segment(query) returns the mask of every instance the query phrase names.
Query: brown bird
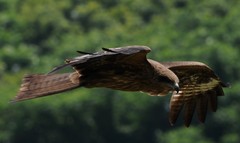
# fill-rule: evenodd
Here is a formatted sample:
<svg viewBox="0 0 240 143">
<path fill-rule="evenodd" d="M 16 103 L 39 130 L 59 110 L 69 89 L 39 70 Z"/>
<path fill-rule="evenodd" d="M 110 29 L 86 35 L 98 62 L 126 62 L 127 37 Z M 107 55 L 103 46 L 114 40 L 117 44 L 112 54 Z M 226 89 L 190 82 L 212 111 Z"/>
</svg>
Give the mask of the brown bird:
<svg viewBox="0 0 240 143">
<path fill-rule="evenodd" d="M 196 109 L 198 118 L 201 122 L 205 121 L 208 106 L 209 104 L 214 113 L 217 109 L 217 96 L 224 96 L 222 87 L 226 87 L 229 85 L 223 83 L 215 73 L 206 65 L 202 63 L 193 61 L 165 62 L 160 63 L 156 61 L 146 58 L 147 53 L 148 53 L 152 50 L 148 47 L 144 46 L 128 46 L 126 47 L 112 48 L 106 49 L 104 47 L 102 51 L 94 53 L 89 53 L 78 51 L 82 55 L 72 59 L 67 59 L 65 64 L 57 67 L 47 74 L 34 74 L 25 76 L 21 85 L 21 87 L 17 95 L 13 101 L 14 102 L 50 95 L 74 89 L 80 87 L 92 88 L 95 87 L 102 87 L 126 91 L 141 91 L 149 94 L 150 95 L 165 95 L 172 92 L 172 97 L 170 103 L 170 110 L 169 121 L 172 126 L 175 123 L 181 110 L 184 112 L 184 122 L 187 127 L 190 125 L 195 109 Z M 71 73 L 55 73 L 60 70 L 60 69 L 71 66 L 76 70 Z"/>
</svg>

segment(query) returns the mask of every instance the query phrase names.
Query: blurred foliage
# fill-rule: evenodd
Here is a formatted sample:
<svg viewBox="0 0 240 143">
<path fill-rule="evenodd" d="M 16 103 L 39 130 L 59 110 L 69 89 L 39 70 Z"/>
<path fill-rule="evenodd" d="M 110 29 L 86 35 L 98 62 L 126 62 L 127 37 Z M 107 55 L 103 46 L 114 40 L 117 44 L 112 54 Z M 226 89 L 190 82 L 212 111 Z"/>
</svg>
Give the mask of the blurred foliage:
<svg viewBox="0 0 240 143">
<path fill-rule="evenodd" d="M 0 91 L 1 95 L 0 106 L 0 143 L 44 143 L 48 142 L 55 143 L 67 142 L 72 143 L 76 142 L 117 143 L 127 142 L 161 143 L 189 142 L 210 143 L 233 143 L 240 142 L 240 127 L 239 123 L 240 117 L 240 106 L 239 102 L 240 76 L 240 18 L 240 1 L 236 0 L 204 0 L 200 1 L 194 0 L 134 0 L 40 0 L 36 1 L 30 0 L 0 0 Z M 83 89 L 48 97 L 15 104 L 7 103 L 17 92 L 23 75 L 29 73 L 47 73 L 55 66 L 61 64 L 65 58 L 77 56 L 76 50 L 91 52 L 96 51 L 103 47 L 117 47 L 126 45 L 146 45 L 152 48 L 153 52 L 149 53 L 149 57 L 161 61 L 184 60 L 194 60 L 206 63 L 215 70 L 218 75 L 225 81 L 231 83 L 232 88 L 225 90 L 226 96 L 219 98 L 219 110 L 214 114 L 209 114 L 204 125 L 199 124 L 195 118 L 190 128 L 185 128 L 181 117 L 175 126 L 171 127 L 167 121 L 169 97 L 150 97 L 140 93 L 123 92 L 104 89 Z"/>
</svg>

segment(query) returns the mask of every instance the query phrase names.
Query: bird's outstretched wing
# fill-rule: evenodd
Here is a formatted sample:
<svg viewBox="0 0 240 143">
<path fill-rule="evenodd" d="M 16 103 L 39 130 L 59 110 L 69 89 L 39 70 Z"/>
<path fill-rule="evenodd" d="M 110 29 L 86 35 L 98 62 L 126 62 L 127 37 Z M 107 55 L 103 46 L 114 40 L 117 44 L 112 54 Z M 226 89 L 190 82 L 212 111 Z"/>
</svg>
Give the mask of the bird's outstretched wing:
<svg viewBox="0 0 240 143">
<path fill-rule="evenodd" d="M 94 53 L 90 53 L 78 51 L 77 52 L 84 55 L 71 59 L 66 59 L 66 64 L 59 66 L 53 69 L 49 74 L 54 73 L 59 70 L 65 67 L 70 66 L 74 67 L 75 69 L 80 71 L 82 72 L 89 69 L 94 70 L 96 67 L 96 69 L 100 66 L 110 64 L 119 64 L 117 63 L 125 64 L 123 63 L 132 64 L 138 64 L 143 63 L 144 65 L 147 61 L 146 58 L 146 54 L 150 52 L 151 50 L 149 47 L 145 46 L 125 46 L 127 47 L 109 48 L 103 48 L 102 47 L 103 51 L 96 52 Z"/>
<path fill-rule="evenodd" d="M 179 93 L 174 92 L 171 98 L 170 105 L 170 109 L 169 122 L 173 125 L 176 121 L 178 117 L 181 110 L 183 110 L 184 114 L 184 122 L 187 127 L 190 125 L 195 110 L 196 108 L 198 118 L 200 122 L 204 122 L 206 117 L 207 111 L 209 104 L 211 109 L 214 113 L 217 109 L 217 96 L 224 96 L 223 87 L 229 86 L 223 83 L 217 75 L 206 65 L 202 63 L 198 62 L 164 62 L 160 64 L 162 64 L 174 72 L 178 77 L 180 81 L 179 83 L 180 89 Z"/>
<path fill-rule="evenodd" d="M 87 83 L 92 87 L 99 86 L 100 83 L 103 87 L 107 87 L 119 89 L 124 89 L 129 87 L 130 85 L 124 85 L 125 79 L 119 78 L 119 83 L 113 83 L 112 78 L 116 78 L 120 72 L 128 73 L 127 72 L 134 74 L 129 76 L 137 75 L 132 70 L 136 71 L 139 69 L 145 69 L 140 65 L 142 64 L 146 66 L 150 65 L 146 59 L 146 54 L 151 51 L 149 47 L 143 46 L 126 46 L 128 47 L 111 48 L 107 49 L 103 47 L 103 51 L 98 52 L 94 53 L 88 53 L 79 51 L 77 52 L 84 55 L 80 56 L 72 59 L 66 60 L 66 64 L 59 66 L 55 68 L 48 74 L 38 74 L 28 75 L 24 77 L 21 86 L 17 95 L 13 101 L 17 102 L 18 101 L 30 99 L 54 94 L 70 90 L 75 88 L 80 87 Z M 68 73 L 56 74 L 57 71 L 69 66 L 72 66 L 76 71 L 72 73 Z M 139 88 L 139 84 L 137 82 L 133 87 Z M 82 77 L 87 77 L 87 79 L 82 79 Z"/>
</svg>

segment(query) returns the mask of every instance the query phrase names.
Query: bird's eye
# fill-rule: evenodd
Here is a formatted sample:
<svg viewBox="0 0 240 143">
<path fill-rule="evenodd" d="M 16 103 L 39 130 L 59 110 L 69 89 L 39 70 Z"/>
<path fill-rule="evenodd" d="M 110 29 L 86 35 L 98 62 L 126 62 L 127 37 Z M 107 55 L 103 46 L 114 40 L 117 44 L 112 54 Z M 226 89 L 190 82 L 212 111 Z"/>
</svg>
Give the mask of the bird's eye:
<svg viewBox="0 0 240 143">
<path fill-rule="evenodd" d="M 164 76 L 158 76 L 157 80 L 160 82 L 170 82 L 172 81 L 168 78 Z"/>
</svg>

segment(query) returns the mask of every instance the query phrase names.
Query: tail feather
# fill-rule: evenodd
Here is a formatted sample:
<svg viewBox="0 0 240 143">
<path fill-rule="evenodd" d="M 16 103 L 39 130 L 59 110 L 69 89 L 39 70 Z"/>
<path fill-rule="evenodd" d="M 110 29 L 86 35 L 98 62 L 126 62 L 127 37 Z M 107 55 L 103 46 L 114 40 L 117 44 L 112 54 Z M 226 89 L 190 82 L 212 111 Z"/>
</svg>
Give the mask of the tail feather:
<svg viewBox="0 0 240 143">
<path fill-rule="evenodd" d="M 76 88 L 80 86 L 80 81 L 79 79 L 80 75 L 76 72 L 72 73 L 56 74 L 39 74 L 29 75 L 25 76 L 23 80 L 19 91 L 16 97 L 11 101 L 14 102 L 30 99 L 45 96 L 50 95 L 69 90 Z"/>
</svg>

